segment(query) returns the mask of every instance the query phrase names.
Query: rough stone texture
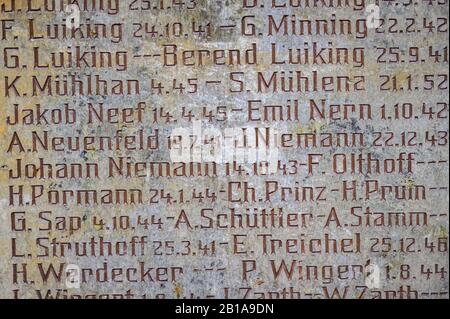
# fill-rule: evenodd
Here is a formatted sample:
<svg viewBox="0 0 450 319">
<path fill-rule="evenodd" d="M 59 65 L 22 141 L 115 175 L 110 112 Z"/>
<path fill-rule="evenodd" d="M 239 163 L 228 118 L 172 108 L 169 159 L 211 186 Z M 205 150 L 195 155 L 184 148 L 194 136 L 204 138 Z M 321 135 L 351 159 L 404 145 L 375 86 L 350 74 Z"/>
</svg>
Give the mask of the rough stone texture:
<svg viewBox="0 0 450 319">
<path fill-rule="evenodd" d="M 289 1 L 249 1 L 162 1 L 165 9 L 153 9 L 161 2 L 145 1 L 121 1 L 119 10 L 105 10 L 80 7 L 81 27 L 74 37 L 52 39 L 45 36 L 47 25 L 58 24 L 61 31 L 69 12 L 44 10 L 43 1 L 8 1 L 0 1 L 0 168 L 0 298 L 81 297 L 188 298 L 448 298 L 448 1 L 379 1 L 379 20 L 366 22 L 378 9 L 366 10 L 370 2 L 346 1 L 297 1 L 302 7 L 289 6 Z M 211 145 L 203 141 L 216 135 L 247 134 L 247 145 L 238 149 L 251 158 L 227 160 L 237 150 L 221 144 L 224 156 L 211 158 Z M 257 128 L 277 141 L 265 173 L 262 162 L 252 160 L 252 132 Z M 209 164 L 210 176 L 183 176 L 179 157 L 169 146 L 177 147 L 181 135 L 189 153 L 186 162 L 197 161 L 199 147 L 203 152 L 199 165 Z M 70 51 L 75 62 L 78 48 L 85 52 L 97 51 L 96 66 L 91 64 L 92 52 L 77 64 L 59 68 L 49 65 L 52 57 Z M 246 214 L 251 222 L 258 217 L 258 226 L 234 227 L 229 223 L 233 212 Z M 308 63 L 289 64 L 289 53 L 303 52 L 308 49 Z M 79 38 L 93 22 L 105 25 L 94 38 Z M 168 162 L 171 177 L 157 176 L 164 168 L 150 169 L 150 163 Z M 98 242 L 102 240 L 112 243 L 112 255 L 99 256 Z M 87 244 L 86 257 L 69 248 L 94 241 L 95 254 Z M 136 143 L 126 136 L 153 136 L 151 145 Z M 107 92 L 96 93 L 96 75 L 108 83 Z M 38 123 L 34 111 L 39 103 L 49 122 Z M 311 20 L 311 31 L 300 35 L 300 20 Z M 51 110 L 61 110 L 62 123 L 51 123 Z M 86 164 L 98 165 L 98 176 L 87 176 Z M 73 150 L 67 145 L 72 137 L 81 137 L 80 146 Z M 99 137 L 111 137 L 112 148 L 99 146 Z M 122 159 L 124 167 L 122 176 L 110 161 Z M 85 190 L 98 191 L 96 200 L 83 198 Z M 125 163 L 141 163 L 127 176 Z M 71 90 L 76 81 L 84 81 L 83 92 Z M 316 138 L 307 148 L 299 138 Z M 68 76 L 68 92 L 63 92 L 64 83 L 56 83 Z M 127 190 L 127 200 L 117 195 L 117 190 Z M 22 119 L 15 124 L 15 104 Z M 174 48 L 176 44 L 177 65 L 172 67 Z M 262 106 L 283 105 L 281 118 L 278 109 Z M 88 76 L 92 76 L 93 89 L 88 92 Z M 96 119 L 103 104 L 103 121 Z M 368 156 L 373 160 L 371 172 L 367 167 Z M 203 137 L 189 142 L 189 134 Z M 19 162 L 22 176 L 15 178 Z M 111 64 L 103 63 L 110 52 Z M 48 133 L 48 151 L 43 144 Z M 293 32 L 291 18 L 298 24 Z M 370 26 L 378 22 L 383 23 L 376 29 Z M 15 3 L 15 12 L 6 12 Z M 122 136 L 116 148 L 116 136 Z M 214 139 L 222 144 L 228 139 Z M 236 138 L 240 146 L 245 140 Z"/>
</svg>

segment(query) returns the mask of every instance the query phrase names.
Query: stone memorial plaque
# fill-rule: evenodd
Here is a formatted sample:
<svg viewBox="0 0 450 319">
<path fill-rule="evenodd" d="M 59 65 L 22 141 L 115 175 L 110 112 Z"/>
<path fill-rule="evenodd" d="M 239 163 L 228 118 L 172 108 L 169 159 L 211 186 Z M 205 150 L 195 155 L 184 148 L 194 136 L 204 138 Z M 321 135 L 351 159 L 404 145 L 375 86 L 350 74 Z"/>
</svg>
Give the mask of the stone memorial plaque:
<svg viewBox="0 0 450 319">
<path fill-rule="evenodd" d="M 448 267 L 449 191 L 448 0 L 0 0 L 0 298 L 117 299 L 305 299 L 402 298 L 436 299 L 449 297 Z"/>
</svg>

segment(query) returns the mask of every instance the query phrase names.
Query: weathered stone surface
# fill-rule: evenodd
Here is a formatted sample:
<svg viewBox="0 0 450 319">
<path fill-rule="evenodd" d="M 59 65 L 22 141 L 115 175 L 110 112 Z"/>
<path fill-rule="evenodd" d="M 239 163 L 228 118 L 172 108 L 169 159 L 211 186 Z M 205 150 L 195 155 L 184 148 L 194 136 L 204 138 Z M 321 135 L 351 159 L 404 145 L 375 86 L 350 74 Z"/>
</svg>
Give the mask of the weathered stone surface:
<svg viewBox="0 0 450 319">
<path fill-rule="evenodd" d="M 0 298 L 116 298 L 448 298 L 448 2 L 444 0 L 416 1 L 290 1 L 286 0 L 172 1 L 0 1 L 0 258 Z"/>
</svg>

